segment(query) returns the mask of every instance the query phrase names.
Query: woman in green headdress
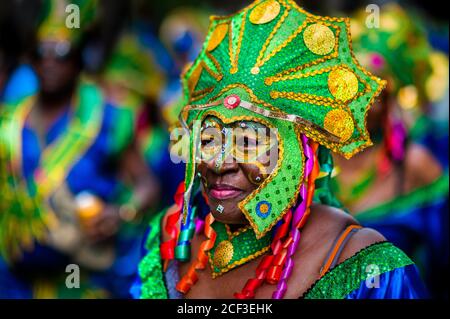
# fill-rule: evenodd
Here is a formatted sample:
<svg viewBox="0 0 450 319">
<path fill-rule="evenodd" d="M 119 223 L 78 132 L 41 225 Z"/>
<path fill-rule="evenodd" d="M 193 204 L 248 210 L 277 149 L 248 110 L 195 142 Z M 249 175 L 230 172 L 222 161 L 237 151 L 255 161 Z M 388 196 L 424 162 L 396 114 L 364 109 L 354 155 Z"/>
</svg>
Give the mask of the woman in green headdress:
<svg viewBox="0 0 450 319">
<path fill-rule="evenodd" d="M 431 50 L 423 31 L 412 17 L 398 5 L 390 4 L 382 7 L 379 19 L 379 28 L 370 28 L 371 19 L 364 11 L 357 14 L 352 22 L 352 32 L 355 54 L 364 66 L 376 75 L 387 79 L 388 84 L 379 102 L 369 113 L 367 125 L 375 144 L 372 148 L 348 161 L 340 156 L 335 156 L 337 172 L 334 185 L 337 196 L 358 221 L 365 226 L 374 228 L 412 257 L 423 269 L 427 285 L 435 296 L 447 291 L 440 282 L 448 266 L 448 174 L 444 172 L 436 158 L 423 146 L 416 143 L 410 134 L 414 124 L 423 114 L 428 102 L 426 86 L 431 74 L 430 59 Z"/>
<path fill-rule="evenodd" d="M 139 276 L 132 290 L 136 298 L 321 298 L 419 298 L 425 295 L 414 263 L 399 249 L 374 230 L 363 228 L 349 215 L 332 206 L 337 205 L 328 187 L 332 169 L 331 150 L 349 158 L 371 144 L 365 124 L 366 113 L 386 84 L 362 68 L 352 54 L 348 19 L 316 16 L 304 11 L 291 0 L 258 0 L 232 16 L 211 18 L 209 31 L 200 55 L 182 77 L 186 103 L 180 115 L 181 125 L 189 132 L 186 177 L 175 197 L 175 204 L 152 220 L 145 243 L 146 253 L 139 266 Z"/>
<path fill-rule="evenodd" d="M 133 271 L 133 264 L 126 268 L 120 258 L 124 250 L 132 249 L 122 242 L 117 233 L 127 230 L 127 225 L 140 221 L 142 211 L 154 200 L 151 192 L 154 188 L 146 167 L 137 150 L 134 135 L 135 114 L 133 109 L 115 105 L 109 102 L 98 85 L 86 77 L 80 75 L 82 68 L 82 51 L 85 33 L 95 17 L 97 1 L 62 1 L 50 0 L 44 2 L 45 15 L 38 32 L 38 40 L 34 51 L 33 64 L 39 79 L 39 92 L 15 102 L 3 105 L 0 116 L 0 258 L 9 266 L 0 268 L 0 297 L 54 298 L 63 297 L 79 298 L 92 297 L 126 297 Z"/>
</svg>

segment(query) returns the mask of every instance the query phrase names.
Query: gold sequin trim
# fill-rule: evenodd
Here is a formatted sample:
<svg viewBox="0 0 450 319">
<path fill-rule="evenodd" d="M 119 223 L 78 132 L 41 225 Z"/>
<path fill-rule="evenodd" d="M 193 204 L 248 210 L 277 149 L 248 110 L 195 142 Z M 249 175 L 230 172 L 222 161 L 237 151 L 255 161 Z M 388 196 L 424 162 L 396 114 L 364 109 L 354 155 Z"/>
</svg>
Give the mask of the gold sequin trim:
<svg viewBox="0 0 450 319">
<path fill-rule="evenodd" d="M 324 106 L 339 107 L 343 105 L 330 98 L 313 95 L 308 94 L 304 93 L 288 92 L 270 91 L 270 95 L 272 99 L 276 99 L 283 98 L 299 102 L 307 103 L 319 106 Z"/>
<path fill-rule="evenodd" d="M 211 52 L 212 51 L 218 47 L 225 37 L 228 31 L 228 26 L 226 23 L 222 23 L 217 25 L 210 38 L 208 44 L 207 48 L 207 52 Z"/>
<path fill-rule="evenodd" d="M 270 60 L 270 56 L 265 59 L 263 59 L 263 57 L 271 41 L 276 34 L 278 30 L 284 22 L 288 15 L 289 15 L 289 10 L 290 10 L 287 6 L 285 10 L 285 11 L 280 19 L 279 19 L 274 28 L 266 40 L 260 52 L 259 53 L 255 66 L 252 68 L 251 73 L 254 74 L 258 74 L 260 68 L 269 58 Z M 257 70 L 257 72 L 254 71 Z"/>
<path fill-rule="evenodd" d="M 204 61 L 201 61 L 195 68 L 191 73 L 191 74 L 188 80 L 188 88 L 190 93 L 190 97 L 197 96 L 198 94 L 194 90 L 197 85 L 201 75 L 202 71 L 205 70 L 218 82 L 223 78 L 222 74 L 214 72 Z"/>
<path fill-rule="evenodd" d="M 234 74 L 238 72 L 238 62 L 240 53 L 241 45 L 245 28 L 245 24 L 247 15 L 247 12 L 245 12 L 242 17 L 241 29 L 240 29 L 237 46 L 236 50 L 234 53 L 233 46 L 233 37 L 232 24 L 230 21 L 229 28 L 229 52 L 231 65 L 230 74 Z"/>
<path fill-rule="evenodd" d="M 270 249 L 270 245 L 266 247 L 255 253 L 237 261 L 221 269 L 220 270 L 219 272 L 215 272 L 213 266 L 213 265 L 210 261 L 210 265 L 212 272 L 212 278 L 214 279 L 227 272 L 254 259 L 262 255 L 267 252 Z"/>
<path fill-rule="evenodd" d="M 338 51 L 339 41 L 336 41 L 334 49 L 331 54 L 322 57 L 305 64 L 299 65 L 293 68 L 288 69 L 281 72 L 272 76 L 266 78 L 265 83 L 267 85 L 271 85 L 272 83 L 289 76 L 293 73 L 303 70 L 327 61 L 328 60 L 338 57 Z M 336 26 L 322 22 L 322 24 L 326 25 L 331 28 L 334 28 L 336 33 L 336 38 L 339 38 L 340 28 Z M 305 24 L 307 21 L 311 23 L 311 20 L 305 20 Z"/>
<path fill-rule="evenodd" d="M 201 99 L 213 91 L 214 89 L 215 88 L 211 87 L 209 88 L 208 88 L 194 92 L 193 92 L 191 97 L 190 102 L 194 102 Z"/>
</svg>

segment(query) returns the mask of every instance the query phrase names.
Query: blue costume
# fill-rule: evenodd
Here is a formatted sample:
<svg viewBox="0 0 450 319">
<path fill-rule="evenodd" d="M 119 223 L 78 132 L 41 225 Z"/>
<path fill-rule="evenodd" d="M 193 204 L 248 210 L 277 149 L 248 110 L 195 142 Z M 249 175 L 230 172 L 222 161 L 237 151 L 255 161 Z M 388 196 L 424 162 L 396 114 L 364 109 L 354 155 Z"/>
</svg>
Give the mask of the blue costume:
<svg viewBox="0 0 450 319">
<path fill-rule="evenodd" d="M 2 92 L 0 92 L 0 102 L 7 103 L 16 101 L 28 95 L 33 94 L 37 91 L 38 87 L 38 81 L 36 75 L 32 69 L 28 64 L 22 64 L 17 67 L 13 72 L 9 78 Z"/>
<path fill-rule="evenodd" d="M 32 250 L 21 250 L 22 258 L 9 258 L 10 267 L 2 260 L 0 269 L 0 280 L 2 293 L 7 297 L 46 297 L 39 294 L 40 277 L 46 277 L 45 284 L 53 293 L 47 297 L 101 297 L 105 296 L 128 297 L 128 290 L 133 273 L 139 259 L 139 238 L 135 235 L 141 231 L 138 224 L 124 224 L 119 234 L 111 245 L 108 265 L 91 270 L 82 264 L 82 280 L 85 284 L 84 289 L 71 291 L 64 287 L 65 267 L 74 261 L 70 252 L 59 249 L 52 245 L 36 239 Z M 98 112 L 89 111 L 86 122 L 97 121 L 99 122 L 86 127 L 94 128 L 89 142 L 77 150 L 77 143 L 71 144 L 74 151 L 61 182 L 58 190 L 53 190 L 48 200 L 51 209 L 57 212 L 58 218 L 63 218 L 58 214 L 60 202 L 73 201 L 73 197 L 82 192 L 93 194 L 103 202 L 120 204 L 128 199 L 130 192 L 117 176 L 117 159 L 132 140 L 134 132 L 135 110 L 115 106 L 103 100 L 96 85 L 83 83 L 78 91 L 79 95 L 97 94 L 97 103 L 86 103 L 89 108 L 98 108 Z M 36 182 L 36 173 L 42 170 L 43 151 L 52 147 L 54 152 L 58 145 L 64 144 L 64 138 L 73 127 L 73 123 L 83 115 L 83 106 L 68 107 L 41 138 L 38 134 L 36 128 L 30 125 L 33 117 L 31 109 L 21 130 L 21 174 L 28 185 Z M 30 96 L 13 105 L 6 105 L 2 115 L 3 123 L 8 123 L 4 119 L 15 110 L 20 108 L 34 97 Z M 2 217 L 2 230 L 12 227 L 6 215 Z M 61 189 L 66 189 L 61 200 L 56 194 Z M 2 242 L 7 243 L 12 240 L 4 233 Z M 69 224 L 77 224 L 76 216 L 70 218 Z M 3 257 L 8 259 L 8 251 L 5 247 Z M 40 218 L 48 214 L 44 209 Z M 15 210 L 10 210 L 7 215 L 13 215 Z M 53 175 L 49 174 L 48 179 L 52 181 Z M 56 166 L 65 162 L 63 158 Z M 6 130 L 6 125 L 1 130 Z"/>
</svg>

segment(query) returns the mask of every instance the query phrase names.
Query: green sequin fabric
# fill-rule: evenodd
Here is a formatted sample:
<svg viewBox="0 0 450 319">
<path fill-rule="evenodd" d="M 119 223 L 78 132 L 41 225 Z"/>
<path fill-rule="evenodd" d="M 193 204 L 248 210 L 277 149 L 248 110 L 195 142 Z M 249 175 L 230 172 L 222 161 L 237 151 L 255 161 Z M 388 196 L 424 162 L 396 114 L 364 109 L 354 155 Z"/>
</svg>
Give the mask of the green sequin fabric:
<svg viewBox="0 0 450 319">
<path fill-rule="evenodd" d="M 230 234 L 227 230 L 225 224 L 216 222 L 212 226 L 215 231 L 217 236 L 214 246 L 208 254 L 211 266 L 213 271 L 216 275 L 221 274 L 247 262 L 261 255 L 268 250 L 271 243 L 272 234 L 268 233 L 260 239 L 256 239 L 254 231 L 250 228 L 241 232 L 235 236 L 230 236 Z M 225 241 L 229 241 L 232 245 L 231 252 L 228 250 L 229 258 L 220 268 L 215 262 L 215 255 L 217 247 Z"/>
<path fill-rule="evenodd" d="M 343 299 L 349 294 L 360 287 L 361 283 L 368 278 L 368 272 L 367 270 L 370 265 L 375 265 L 379 268 L 378 275 L 403 267 L 414 264 L 413 262 L 403 251 L 396 247 L 392 243 L 386 242 L 382 242 L 374 244 L 363 249 L 350 258 L 346 260 L 329 271 L 312 286 L 302 297 L 306 299 Z"/>
<path fill-rule="evenodd" d="M 165 213 L 165 210 L 152 218 L 149 225 L 149 233 L 145 245 L 147 253 L 141 261 L 138 268 L 138 273 L 142 284 L 140 294 L 140 299 L 168 299 L 168 294 L 165 286 L 164 277 L 162 269 L 162 263 L 160 254 L 160 250 L 161 220 Z"/>
</svg>

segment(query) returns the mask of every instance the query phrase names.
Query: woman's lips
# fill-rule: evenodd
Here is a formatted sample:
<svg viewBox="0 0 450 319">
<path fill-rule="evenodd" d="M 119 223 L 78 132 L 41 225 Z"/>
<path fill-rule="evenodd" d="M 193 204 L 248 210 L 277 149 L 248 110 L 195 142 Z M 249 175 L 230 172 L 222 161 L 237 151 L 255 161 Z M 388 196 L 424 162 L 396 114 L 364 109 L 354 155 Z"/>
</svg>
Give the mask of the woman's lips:
<svg viewBox="0 0 450 319">
<path fill-rule="evenodd" d="M 222 200 L 233 198 L 241 194 L 242 192 L 243 191 L 239 189 L 229 185 L 221 184 L 211 185 L 209 192 L 210 196 L 211 196 L 217 199 Z"/>
</svg>

